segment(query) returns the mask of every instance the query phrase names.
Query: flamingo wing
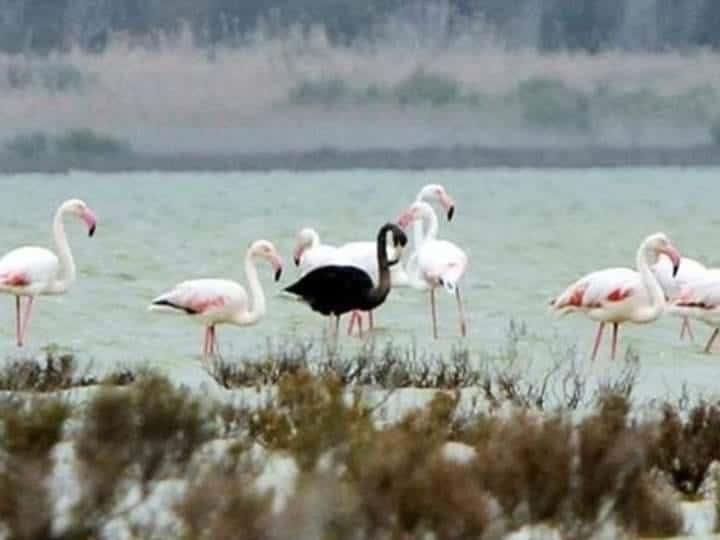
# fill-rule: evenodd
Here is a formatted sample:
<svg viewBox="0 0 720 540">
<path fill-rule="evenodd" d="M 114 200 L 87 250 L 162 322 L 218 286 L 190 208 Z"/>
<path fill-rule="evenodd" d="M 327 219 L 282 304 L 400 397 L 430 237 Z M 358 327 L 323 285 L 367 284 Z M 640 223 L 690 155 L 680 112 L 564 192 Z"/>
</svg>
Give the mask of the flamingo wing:
<svg viewBox="0 0 720 540">
<path fill-rule="evenodd" d="M 556 298 L 551 303 L 553 310 L 563 313 L 571 311 L 597 309 L 609 303 L 625 300 L 635 293 L 640 282 L 640 276 L 636 271 L 626 268 L 610 268 L 590 273 L 584 276 L 571 285 Z"/>
<path fill-rule="evenodd" d="M 234 281 L 219 279 L 200 279 L 181 282 L 171 290 L 153 299 L 149 309 L 159 311 L 168 310 L 178 312 L 183 312 L 189 315 L 201 315 L 205 317 L 221 317 L 235 312 L 247 306 L 247 294 L 244 288 Z"/>
<path fill-rule="evenodd" d="M 283 290 L 299 296 L 314 310 L 326 315 L 339 315 L 355 309 L 363 309 L 363 299 L 365 295 L 373 286 L 372 278 L 364 271 L 353 266 L 329 265 L 315 269 L 302 277 L 297 281 Z"/>
<path fill-rule="evenodd" d="M 452 242 L 441 240 L 426 240 L 417 251 L 417 267 L 422 277 L 432 284 L 438 283 L 442 284 L 452 293 L 467 269 L 468 258 L 465 252 Z"/>
<path fill-rule="evenodd" d="M 696 308 L 702 310 L 712 310 L 720 307 L 720 271 L 716 270 L 708 270 L 704 277 L 685 285 L 682 289 L 678 297 L 672 305 L 683 308 Z"/>
<path fill-rule="evenodd" d="M 677 274 L 673 278 L 673 265 L 669 258 L 663 254 L 651 268 L 667 297 L 672 299 L 678 296 L 684 286 L 690 283 L 702 279 L 707 271 L 706 267 L 697 261 L 693 259 L 683 257 L 679 266 Z"/>
<path fill-rule="evenodd" d="M 41 247 L 27 246 L 10 251 L 0 259 L 0 288 L 20 292 L 38 293 L 50 285 L 57 277 L 59 262 L 57 256 L 49 250 Z"/>
</svg>

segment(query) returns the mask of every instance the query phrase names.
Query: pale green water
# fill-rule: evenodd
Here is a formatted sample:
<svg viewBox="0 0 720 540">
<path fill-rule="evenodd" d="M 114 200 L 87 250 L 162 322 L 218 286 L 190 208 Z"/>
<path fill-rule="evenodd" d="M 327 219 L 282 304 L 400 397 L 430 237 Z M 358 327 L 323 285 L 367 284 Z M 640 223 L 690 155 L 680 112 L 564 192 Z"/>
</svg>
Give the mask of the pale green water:
<svg viewBox="0 0 720 540">
<path fill-rule="evenodd" d="M 305 307 L 275 294 L 297 276 L 290 256 L 297 228 L 309 225 L 318 229 L 324 242 L 333 243 L 373 238 L 381 223 L 395 218 L 426 182 L 442 182 L 458 204 L 454 222 L 441 222 L 440 237 L 453 240 L 469 253 L 471 262 L 464 286 L 469 323 L 468 345 L 474 350 L 494 349 L 503 343 L 510 318 L 525 322 L 535 336 L 577 344 L 585 357 L 595 327 L 580 315 L 555 321 L 546 312 L 548 299 L 585 272 L 609 266 L 632 265 L 637 247 L 644 235 L 660 230 L 668 233 L 683 254 L 720 266 L 720 217 L 717 212 L 720 195 L 720 171 L 712 169 L 613 169 L 581 171 L 533 170 L 480 170 L 476 171 L 180 174 L 153 173 L 104 175 L 77 173 L 66 176 L 26 175 L 0 178 L 5 197 L 0 200 L 1 252 L 26 243 L 50 245 L 50 221 L 58 202 L 73 196 L 83 198 L 100 216 L 96 238 L 88 239 L 81 224 L 68 223 L 69 236 L 79 270 L 79 279 L 65 297 L 40 299 L 29 332 L 29 350 L 54 342 L 86 352 L 99 364 L 141 361 L 195 362 L 200 348 L 201 328 L 189 320 L 146 312 L 149 299 L 183 279 L 206 276 L 229 277 L 244 283 L 242 261 L 247 244 L 260 237 L 272 240 L 287 260 L 281 284 L 272 283 L 270 267 L 259 267 L 268 296 L 268 314 L 258 326 L 247 328 L 223 327 L 218 331 L 221 349 L 229 355 L 262 350 L 268 336 L 319 336 L 325 320 Z M 664 319 L 650 326 L 626 326 L 622 332 L 622 346 L 633 345 L 657 384 L 673 387 L 684 378 L 710 388 L 720 370 L 720 356 L 699 355 L 700 343 L 692 346 L 678 342 L 679 322 L 674 319 Z M 427 296 L 410 289 L 396 289 L 376 315 L 380 335 L 402 343 L 416 339 L 420 347 L 447 347 L 458 339 L 454 299 L 440 291 L 441 344 L 432 344 Z M 13 301 L 8 296 L 0 305 L 0 356 L 14 353 Z M 695 323 L 696 332 L 703 341 L 710 330 Z M 538 345 L 540 357 L 547 347 Z"/>
</svg>

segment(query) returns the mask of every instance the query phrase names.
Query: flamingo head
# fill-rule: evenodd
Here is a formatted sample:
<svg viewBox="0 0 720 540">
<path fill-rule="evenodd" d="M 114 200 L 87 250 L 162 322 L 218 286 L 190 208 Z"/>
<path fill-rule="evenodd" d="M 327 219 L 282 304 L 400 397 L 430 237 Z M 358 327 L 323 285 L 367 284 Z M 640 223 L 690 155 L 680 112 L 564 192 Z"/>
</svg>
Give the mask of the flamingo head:
<svg viewBox="0 0 720 540">
<path fill-rule="evenodd" d="M 313 228 L 305 227 L 299 231 L 296 237 L 296 243 L 293 252 L 293 260 L 296 266 L 299 266 L 304 252 L 306 250 L 319 244 L 319 237 L 317 233 Z"/>
<path fill-rule="evenodd" d="M 283 261 L 281 257 L 273 244 L 266 240 L 258 240 L 251 245 L 250 252 L 253 256 L 264 258 L 270 263 L 274 271 L 274 278 L 277 282 L 281 277 L 283 265 Z"/>
<path fill-rule="evenodd" d="M 422 188 L 417 197 L 416 201 L 427 200 L 437 200 L 446 212 L 447 220 L 451 221 L 454 215 L 455 209 L 455 204 L 453 199 L 449 195 L 444 187 L 440 184 L 428 184 Z"/>
<path fill-rule="evenodd" d="M 414 221 L 422 218 L 429 206 L 426 202 L 418 201 L 414 203 L 404 211 L 402 213 L 396 222 L 400 228 L 405 229 Z"/>
<path fill-rule="evenodd" d="M 71 199 L 62 204 L 62 209 L 75 215 L 81 219 L 86 225 L 88 229 L 88 234 L 91 238 L 95 232 L 97 224 L 97 218 L 94 212 L 89 208 L 85 202 L 79 199 Z"/>
<path fill-rule="evenodd" d="M 664 233 L 655 233 L 647 238 L 645 242 L 646 247 L 653 252 L 656 260 L 662 254 L 666 255 L 671 260 L 673 267 L 673 278 L 677 275 L 681 261 L 681 257 L 678 251 Z"/>
</svg>

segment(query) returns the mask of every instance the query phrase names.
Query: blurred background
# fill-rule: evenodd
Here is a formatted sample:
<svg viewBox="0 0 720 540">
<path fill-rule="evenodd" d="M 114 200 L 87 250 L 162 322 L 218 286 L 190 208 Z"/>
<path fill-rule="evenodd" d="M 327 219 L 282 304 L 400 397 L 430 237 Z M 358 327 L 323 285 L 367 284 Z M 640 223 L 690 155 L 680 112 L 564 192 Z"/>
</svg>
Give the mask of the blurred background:
<svg viewBox="0 0 720 540">
<path fill-rule="evenodd" d="M 30 161 L 35 168 L 67 156 L 131 161 L 143 155 L 225 155 L 316 151 L 323 149 L 345 151 L 472 147 L 495 149 L 654 148 L 659 152 L 648 161 L 661 161 L 662 149 L 699 149 L 689 161 L 702 163 L 715 153 L 713 145 L 720 143 L 720 3 L 716 0 L 193 0 L 0 0 L 0 150 L 5 166 Z"/>
</svg>

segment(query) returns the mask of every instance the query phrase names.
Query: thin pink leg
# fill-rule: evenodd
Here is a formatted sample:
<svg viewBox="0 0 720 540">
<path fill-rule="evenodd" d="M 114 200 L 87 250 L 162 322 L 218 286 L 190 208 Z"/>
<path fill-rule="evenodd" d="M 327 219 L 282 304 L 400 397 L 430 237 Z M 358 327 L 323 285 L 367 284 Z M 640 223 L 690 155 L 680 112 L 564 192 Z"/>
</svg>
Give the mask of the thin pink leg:
<svg viewBox="0 0 720 540">
<path fill-rule="evenodd" d="M 355 311 L 350 312 L 350 319 L 347 332 L 348 336 L 352 335 L 352 332 L 355 324 L 356 318 L 357 315 Z"/>
<path fill-rule="evenodd" d="M 16 295 L 16 342 L 18 347 L 22 347 L 21 330 L 21 306 L 20 297 Z"/>
<path fill-rule="evenodd" d="M 364 312 L 357 312 L 358 328 L 358 337 L 362 339 L 363 333 L 363 318 L 362 313 Z"/>
<path fill-rule="evenodd" d="M 687 331 L 687 333 L 690 338 L 690 340 L 694 342 L 694 336 L 689 318 L 685 316 L 685 320 Z"/>
<path fill-rule="evenodd" d="M 30 296 L 26 305 L 21 329 L 20 342 L 20 347 L 23 344 L 29 323 L 31 315 L 34 298 L 33 296 Z"/>
<path fill-rule="evenodd" d="M 708 341 L 704 350 L 705 353 L 710 353 L 713 343 L 717 336 L 720 331 L 720 329 L 719 328 L 715 328 Z"/>
<path fill-rule="evenodd" d="M 595 339 L 592 354 L 591 359 L 593 362 L 596 358 L 605 325 L 605 322 L 600 322 L 598 328 Z"/>
<path fill-rule="evenodd" d="M 210 344 L 209 347 L 209 352 L 211 356 L 217 355 L 217 347 L 216 330 L 214 325 L 209 327 Z"/>
<path fill-rule="evenodd" d="M 463 303 L 461 298 L 460 291 L 459 287 L 456 287 L 456 296 L 457 304 L 461 335 L 462 337 L 466 337 L 466 322 L 464 312 Z"/>
<path fill-rule="evenodd" d="M 613 323 L 612 342 L 612 346 L 611 359 L 615 361 L 616 355 L 617 344 L 618 330 L 619 325 L 617 322 Z"/>
<path fill-rule="evenodd" d="M 432 314 L 433 332 L 434 339 L 438 339 L 437 322 L 436 308 L 435 297 L 435 288 L 431 286 L 430 290 L 431 310 Z"/>
<path fill-rule="evenodd" d="M 207 357 L 208 353 L 209 339 L 209 326 L 205 326 L 204 329 L 204 333 L 203 344 L 202 353 L 203 359 L 204 361 Z"/>
<path fill-rule="evenodd" d="M 371 332 L 374 328 L 374 322 L 373 311 L 369 311 L 368 314 L 368 319 L 369 329 Z"/>
<path fill-rule="evenodd" d="M 686 330 L 687 326 L 687 319 L 688 318 L 684 317 L 682 319 L 680 336 L 680 340 L 682 341 L 685 335 Z"/>
</svg>

